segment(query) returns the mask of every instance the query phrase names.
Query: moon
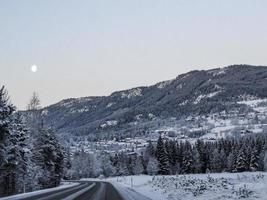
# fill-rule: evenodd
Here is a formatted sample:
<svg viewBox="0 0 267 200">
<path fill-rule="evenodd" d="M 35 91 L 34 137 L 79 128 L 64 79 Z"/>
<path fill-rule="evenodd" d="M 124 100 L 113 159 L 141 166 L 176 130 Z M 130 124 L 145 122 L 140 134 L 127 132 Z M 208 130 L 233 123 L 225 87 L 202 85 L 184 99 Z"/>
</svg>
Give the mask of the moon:
<svg viewBox="0 0 267 200">
<path fill-rule="evenodd" d="M 31 71 L 34 73 L 37 72 L 38 69 L 36 65 L 32 65 L 31 67 Z"/>
</svg>

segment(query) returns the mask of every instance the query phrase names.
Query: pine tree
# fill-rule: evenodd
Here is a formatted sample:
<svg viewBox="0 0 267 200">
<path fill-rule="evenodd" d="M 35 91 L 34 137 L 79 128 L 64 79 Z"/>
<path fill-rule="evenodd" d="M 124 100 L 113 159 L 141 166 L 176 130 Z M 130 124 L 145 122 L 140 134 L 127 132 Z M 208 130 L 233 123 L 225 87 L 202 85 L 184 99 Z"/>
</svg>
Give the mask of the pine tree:
<svg viewBox="0 0 267 200">
<path fill-rule="evenodd" d="M 215 149 L 212 153 L 211 158 L 211 170 L 214 172 L 221 172 L 225 170 L 226 169 L 226 165 L 227 165 L 225 162 L 227 158 L 226 159 L 226 155 L 223 149 L 222 149 L 219 151 L 216 147 Z"/>
<path fill-rule="evenodd" d="M 185 147 L 183 151 L 183 158 L 181 166 L 181 173 L 185 174 L 189 173 L 193 173 L 194 171 L 193 162 L 193 158 L 191 144 L 188 142 L 186 142 L 185 145 Z"/>
<path fill-rule="evenodd" d="M 60 145 L 57 140 L 52 130 L 41 129 L 40 131 L 39 129 L 39 135 L 36 139 L 34 147 L 35 147 L 35 149 L 33 157 L 38 169 L 40 170 L 37 174 L 37 178 L 42 188 L 45 188 L 54 187 L 58 185 L 63 173 L 63 162 L 64 160 L 62 151 Z"/>
<path fill-rule="evenodd" d="M 200 161 L 199 154 L 196 148 L 194 147 L 192 150 L 193 161 L 193 165 L 194 173 L 201 173 L 201 166 Z"/>
<path fill-rule="evenodd" d="M 169 148 L 168 155 L 170 166 L 171 175 L 172 174 L 176 174 L 178 172 L 179 168 L 179 166 L 177 160 L 177 147 L 175 142 L 173 141 L 169 141 Z"/>
<path fill-rule="evenodd" d="M 201 169 L 201 173 L 206 173 L 207 168 L 208 170 L 209 162 L 208 155 L 206 151 L 206 147 L 205 143 L 201 140 L 197 140 L 196 144 L 195 145 L 197 150 L 199 154 L 199 158 Z"/>
<path fill-rule="evenodd" d="M 250 171 L 257 171 L 259 168 L 259 155 L 257 149 L 254 147 L 253 151 L 251 153 L 251 157 L 249 167 Z"/>
<path fill-rule="evenodd" d="M 228 155 L 227 160 L 227 171 L 231 172 L 235 172 L 236 170 L 236 164 L 237 156 L 235 152 L 232 152 Z"/>
<path fill-rule="evenodd" d="M 14 179 L 12 171 L 13 171 L 13 165 L 12 167 L 10 163 L 9 165 L 8 155 L 9 147 L 11 144 L 10 138 L 12 135 L 11 129 L 12 123 L 12 115 L 15 110 L 15 107 L 9 102 L 9 98 L 7 92 L 3 86 L 0 90 L 0 173 L 0 186 L 1 184 L 0 191 L 0 195 L 4 195 L 11 194 L 15 189 L 12 185 L 12 181 L 13 183 Z"/>
<path fill-rule="evenodd" d="M 161 136 L 160 136 L 157 143 L 157 157 L 159 165 L 158 166 L 158 173 L 162 175 L 166 175 L 170 174 L 170 169 L 168 157 L 163 140 Z"/>
<path fill-rule="evenodd" d="M 13 117 L 11 129 L 11 134 L 9 138 L 9 145 L 7 155 L 7 165 L 14 180 L 12 180 L 12 184 L 14 191 L 11 192 L 13 193 L 17 193 L 25 191 L 25 183 L 24 183 L 26 178 L 27 162 L 28 162 L 26 154 L 27 149 L 27 145 L 26 142 L 28 137 L 28 133 L 26 128 L 22 121 L 20 114 L 17 113 L 13 115 Z"/>
<path fill-rule="evenodd" d="M 247 160 L 245 152 L 245 146 L 242 146 L 242 147 L 239 151 L 237 158 L 236 164 L 236 168 L 238 172 L 243 172 L 247 170 L 247 164 L 246 160 Z"/>
<path fill-rule="evenodd" d="M 219 154 L 219 150 L 217 148 L 212 152 L 211 161 L 211 168 L 212 172 L 220 172 L 221 168 L 221 164 Z"/>
<path fill-rule="evenodd" d="M 13 105 L 9 103 L 9 98 L 7 92 L 3 86 L 0 90 L 0 164 L 1 170 L 3 166 L 2 165 L 6 163 L 6 153 L 7 143 L 6 145 L 9 135 L 10 137 L 10 129 L 12 113 L 13 113 L 15 109 Z"/>
<path fill-rule="evenodd" d="M 70 179 L 69 174 L 69 170 L 71 170 L 71 155 L 69 147 L 67 148 L 65 148 L 63 152 L 64 156 L 64 164 L 63 169 L 64 173 L 63 171 L 64 176 L 63 178 L 67 180 Z"/>
<path fill-rule="evenodd" d="M 264 158 L 264 163 L 263 161 L 264 165 L 264 170 L 267 171 L 267 149 L 264 153 L 266 154 L 262 157 Z"/>
</svg>

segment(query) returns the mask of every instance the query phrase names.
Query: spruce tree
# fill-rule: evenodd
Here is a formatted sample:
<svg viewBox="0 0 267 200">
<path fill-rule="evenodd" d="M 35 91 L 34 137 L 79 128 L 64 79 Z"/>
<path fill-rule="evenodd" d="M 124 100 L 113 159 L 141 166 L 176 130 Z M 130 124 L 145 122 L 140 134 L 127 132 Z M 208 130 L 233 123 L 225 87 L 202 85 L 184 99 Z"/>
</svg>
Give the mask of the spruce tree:
<svg viewBox="0 0 267 200">
<path fill-rule="evenodd" d="M 264 161 L 263 160 L 264 165 L 264 170 L 267 171 L 267 149 L 264 153 L 264 157 L 263 155 Z"/>
<path fill-rule="evenodd" d="M 221 170 L 221 162 L 220 158 L 219 151 L 216 147 L 215 149 L 212 153 L 211 160 L 211 168 L 212 172 L 220 172 Z"/>
<path fill-rule="evenodd" d="M 228 155 L 227 160 L 227 171 L 231 172 L 235 172 L 236 170 L 236 164 L 237 156 L 235 152 L 232 152 Z"/>
<path fill-rule="evenodd" d="M 7 92 L 3 86 L 0 90 L 0 185 L 3 187 L 0 187 L 0 195 L 4 195 L 11 194 L 16 190 L 12 184 L 13 184 L 15 178 L 13 173 L 14 167 L 10 162 L 10 159 L 8 159 L 10 152 L 10 145 L 12 145 L 11 140 L 10 140 L 12 136 L 12 115 L 15 110 L 15 107 L 9 102 L 9 98 Z"/>
<path fill-rule="evenodd" d="M 168 157 L 163 140 L 161 136 L 158 138 L 157 147 L 157 157 L 159 165 L 158 166 L 158 173 L 162 175 L 166 175 L 170 174 L 170 169 Z"/>
<path fill-rule="evenodd" d="M 186 142 L 185 145 L 183 152 L 183 158 L 181 166 L 181 173 L 185 174 L 189 173 L 193 173 L 194 172 L 193 161 L 194 163 L 193 157 L 191 145 L 189 142 Z"/>
<path fill-rule="evenodd" d="M 249 167 L 250 171 L 257 171 L 259 168 L 259 155 L 257 149 L 254 147 L 253 151 L 251 153 L 251 157 Z"/>
<path fill-rule="evenodd" d="M 25 184 L 27 165 L 28 161 L 26 156 L 27 146 L 26 142 L 28 137 L 28 133 L 26 128 L 22 121 L 20 114 L 16 113 L 13 117 L 11 128 L 11 134 L 9 138 L 9 143 L 7 155 L 7 165 L 10 170 L 10 174 L 12 175 L 12 185 L 13 189 L 12 193 L 17 193 L 26 191 L 25 190 Z"/>
<path fill-rule="evenodd" d="M 201 169 L 201 173 L 206 173 L 206 171 L 209 165 L 209 161 L 207 152 L 206 151 L 206 146 L 204 142 L 205 141 L 199 140 L 198 139 L 195 145 L 197 150 L 199 154 L 199 158 Z"/>
<path fill-rule="evenodd" d="M 247 170 L 247 164 L 246 160 L 247 160 L 245 152 L 245 146 L 242 146 L 237 156 L 236 164 L 236 168 L 238 172 L 243 172 Z"/>
<path fill-rule="evenodd" d="M 168 159 L 169 157 L 170 168 L 171 174 L 176 174 L 179 169 L 179 166 L 177 160 L 177 147 L 175 142 L 173 141 L 169 141 L 169 151 L 168 156 L 169 154 Z"/>
</svg>

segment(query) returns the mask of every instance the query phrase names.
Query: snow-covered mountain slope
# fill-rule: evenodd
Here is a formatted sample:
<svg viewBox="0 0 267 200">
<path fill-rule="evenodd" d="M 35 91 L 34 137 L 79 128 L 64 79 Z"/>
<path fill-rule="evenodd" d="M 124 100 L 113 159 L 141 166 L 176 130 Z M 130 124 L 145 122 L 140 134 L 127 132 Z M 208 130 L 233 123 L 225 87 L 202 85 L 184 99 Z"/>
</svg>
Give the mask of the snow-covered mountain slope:
<svg viewBox="0 0 267 200">
<path fill-rule="evenodd" d="M 259 132 L 265 129 L 266 120 L 267 78 L 267 67 L 261 66 L 235 65 L 227 67 L 204 71 L 193 71 L 180 75 L 174 79 L 156 84 L 148 87 L 140 87 L 112 93 L 110 96 L 96 97 L 87 97 L 75 99 L 67 99 L 45 108 L 40 111 L 46 124 L 53 127 L 61 134 L 63 138 L 69 139 L 79 136 L 86 137 L 89 141 L 93 141 L 101 139 L 120 139 L 149 136 L 161 131 L 166 132 L 171 135 L 187 138 L 194 138 L 198 137 L 209 138 L 225 137 L 231 132 L 235 131 L 239 133 Z"/>
</svg>

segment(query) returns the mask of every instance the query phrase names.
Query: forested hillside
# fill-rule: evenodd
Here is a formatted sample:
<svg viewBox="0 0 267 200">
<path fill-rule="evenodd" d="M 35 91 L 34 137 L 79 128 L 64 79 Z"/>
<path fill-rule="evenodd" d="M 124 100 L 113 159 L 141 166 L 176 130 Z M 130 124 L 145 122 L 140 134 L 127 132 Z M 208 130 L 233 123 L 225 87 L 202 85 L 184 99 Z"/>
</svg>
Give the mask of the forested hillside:
<svg viewBox="0 0 267 200">
<path fill-rule="evenodd" d="M 147 135 L 149 132 L 161 127 L 160 123 L 171 123 L 175 119 L 176 121 L 190 116 L 204 116 L 224 112 L 227 114 L 232 113 L 239 115 L 250 113 L 251 109 L 248 105 L 237 102 L 247 100 L 263 99 L 267 97 L 267 67 L 259 66 L 237 65 L 227 67 L 209 70 L 193 71 L 178 76 L 172 80 L 166 81 L 147 87 L 140 87 L 112 93 L 110 96 L 96 97 L 87 97 L 75 99 L 67 99 L 55 104 L 42 109 L 41 112 L 43 116 L 45 124 L 52 126 L 60 133 L 64 135 L 75 136 L 85 136 L 92 141 L 102 139 L 112 139 L 116 137 L 122 138 Z"/>
</svg>

